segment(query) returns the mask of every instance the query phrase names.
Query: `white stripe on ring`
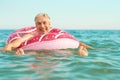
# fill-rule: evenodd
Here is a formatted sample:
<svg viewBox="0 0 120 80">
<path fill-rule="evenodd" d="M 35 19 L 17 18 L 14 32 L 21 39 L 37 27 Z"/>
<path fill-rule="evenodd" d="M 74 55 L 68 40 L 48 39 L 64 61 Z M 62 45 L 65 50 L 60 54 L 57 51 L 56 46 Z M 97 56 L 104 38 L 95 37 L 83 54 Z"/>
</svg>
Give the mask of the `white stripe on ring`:
<svg viewBox="0 0 120 80">
<path fill-rule="evenodd" d="M 42 39 L 46 34 L 45 34 L 41 35 L 41 36 L 39 40 L 39 43 Z"/>
<path fill-rule="evenodd" d="M 55 39 L 59 37 L 59 36 L 65 34 L 63 33 L 59 33 L 61 34 L 57 34 L 55 37 Z"/>
</svg>

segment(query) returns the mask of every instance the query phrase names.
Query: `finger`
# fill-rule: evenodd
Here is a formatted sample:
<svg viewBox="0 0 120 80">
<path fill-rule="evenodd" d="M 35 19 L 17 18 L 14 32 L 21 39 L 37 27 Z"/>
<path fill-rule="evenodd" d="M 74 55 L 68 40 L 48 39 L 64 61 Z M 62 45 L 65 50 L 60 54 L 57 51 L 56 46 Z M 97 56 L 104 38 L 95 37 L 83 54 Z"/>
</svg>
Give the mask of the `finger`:
<svg viewBox="0 0 120 80">
<path fill-rule="evenodd" d="M 17 56 L 19 53 L 17 49 L 16 54 Z"/>
<path fill-rule="evenodd" d="M 88 52 L 86 48 L 84 46 L 80 46 L 80 48 L 78 52 L 78 55 L 83 56 L 88 56 Z"/>
<path fill-rule="evenodd" d="M 16 54 L 17 55 L 19 56 L 20 55 L 19 52 L 20 54 L 19 50 L 20 49 L 17 49 Z"/>
<path fill-rule="evenodd" d="M 23 49 L 17 49 L 16 54 L 16 55 L 20 55 L 18 56 L 23 55 L 24 55 L 24 53 Z"/>
<path fill-rule="evenodd" d="M 84 51 L 88 53 L 87 49 L 85 48 L 84 47 Z"/>
<path fill-rule="evenodd" d="M 24 55 L 24 52 L 22 48 L 19 49 L 20 55 Z"/>
<path fill-rule="evenodd" d="M 84 46 L 85 48 L 94 49 L 94 48 L 81 42 L 80 43 L 79 47 L 80 46 Z"/>
<path fill-rule="evenodd" d="M 21 48 L 20 47 L 20 52 L 23 56 L 25 54 L 23 49 Z"/>
<path fill-rule="evenodd" d="M 86 45 L 86 48 L 93 49 L 95 49 L 93 47 Z"/>
<path fill-rule="evenodd" d="M 82 55 L 83 46 L 80 46 L 78 53 L 81 57 Z"/>
<path fill-rule="evenodd" d="M 84 51 L 84 56 L 88 56 L 88 52 L 86 48 L 82 51 Z"/>
</svg>

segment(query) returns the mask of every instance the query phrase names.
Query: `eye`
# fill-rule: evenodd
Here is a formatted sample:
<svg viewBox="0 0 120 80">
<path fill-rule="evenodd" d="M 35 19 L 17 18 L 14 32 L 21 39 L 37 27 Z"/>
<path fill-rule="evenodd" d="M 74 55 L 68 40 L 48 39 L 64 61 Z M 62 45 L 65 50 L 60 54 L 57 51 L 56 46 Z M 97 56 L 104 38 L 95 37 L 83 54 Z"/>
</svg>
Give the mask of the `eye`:
<svg viewBox="0 0 120 80">
<path fill-rule="evenodd" d="M 39 25 L 41 25 L 40 21 L 38 24 Z"/>
<path fill-rule="evenodd" d="M 35 24 L 40 25 L 41 25 L 41 22 L 38 22 Z"/>
<path fill-rule="evenodd" d="M 45 20 L 43 23 L 44 24 L 46 24 Z"/>
</svg>

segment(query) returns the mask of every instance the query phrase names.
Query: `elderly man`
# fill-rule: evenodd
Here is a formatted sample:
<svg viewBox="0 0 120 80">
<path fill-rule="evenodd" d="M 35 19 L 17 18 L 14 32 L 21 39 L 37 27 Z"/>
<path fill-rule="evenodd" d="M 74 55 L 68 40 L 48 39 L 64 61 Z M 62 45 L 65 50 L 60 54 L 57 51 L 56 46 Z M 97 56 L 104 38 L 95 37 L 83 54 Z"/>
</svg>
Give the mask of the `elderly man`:
<svg viewBox="0 0 120 80">
<path fill-rule="evenodd" d="M 3 51 L 11 51 L 15 49 L 19 46 L 20 46 L 20 44 L 26 40 L 30 39 L 31 38 L 37 34 L 42 35 L 48 33 L 49 33 L 49 31 L 51 27 L 49 26 L 51 26 L 50 23 L 50 17 L 46 14 L 41 13 L 37 15 L 36 15 L 35 19 L 36 31 L 35 33 L 34 31 L 23 35 L 21 38 L 16 39 L 10 43 L 5 46 L 2 50 Z M 85 45 L 85 44 L 80 42 L 79 46 L 77 47 L 79 48 L 78 51 L 78 55 L 83 56 L 87 56 L 88 54 L 86 47 L 87 48 L 93 48 L 87 45 Z M 21 49 L 17 49 L 16 53 L 17 55 L 21 55 L 24 54 L 24 50 L 20 48 Z"/>
</svg>

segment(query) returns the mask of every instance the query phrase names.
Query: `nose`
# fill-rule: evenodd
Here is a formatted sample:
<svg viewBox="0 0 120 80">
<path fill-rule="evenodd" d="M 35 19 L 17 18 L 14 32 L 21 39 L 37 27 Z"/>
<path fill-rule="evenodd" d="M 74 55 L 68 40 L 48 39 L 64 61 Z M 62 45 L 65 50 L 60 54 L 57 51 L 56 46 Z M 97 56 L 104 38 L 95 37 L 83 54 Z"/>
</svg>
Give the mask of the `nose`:
<svg viewBox="0 0 120 80">
<path fill-rule="evenodd" d="M 42 22 L 40 26 L 42 27 L 40 28 L 44 28 L 44 24 Z"/>
</svg>

